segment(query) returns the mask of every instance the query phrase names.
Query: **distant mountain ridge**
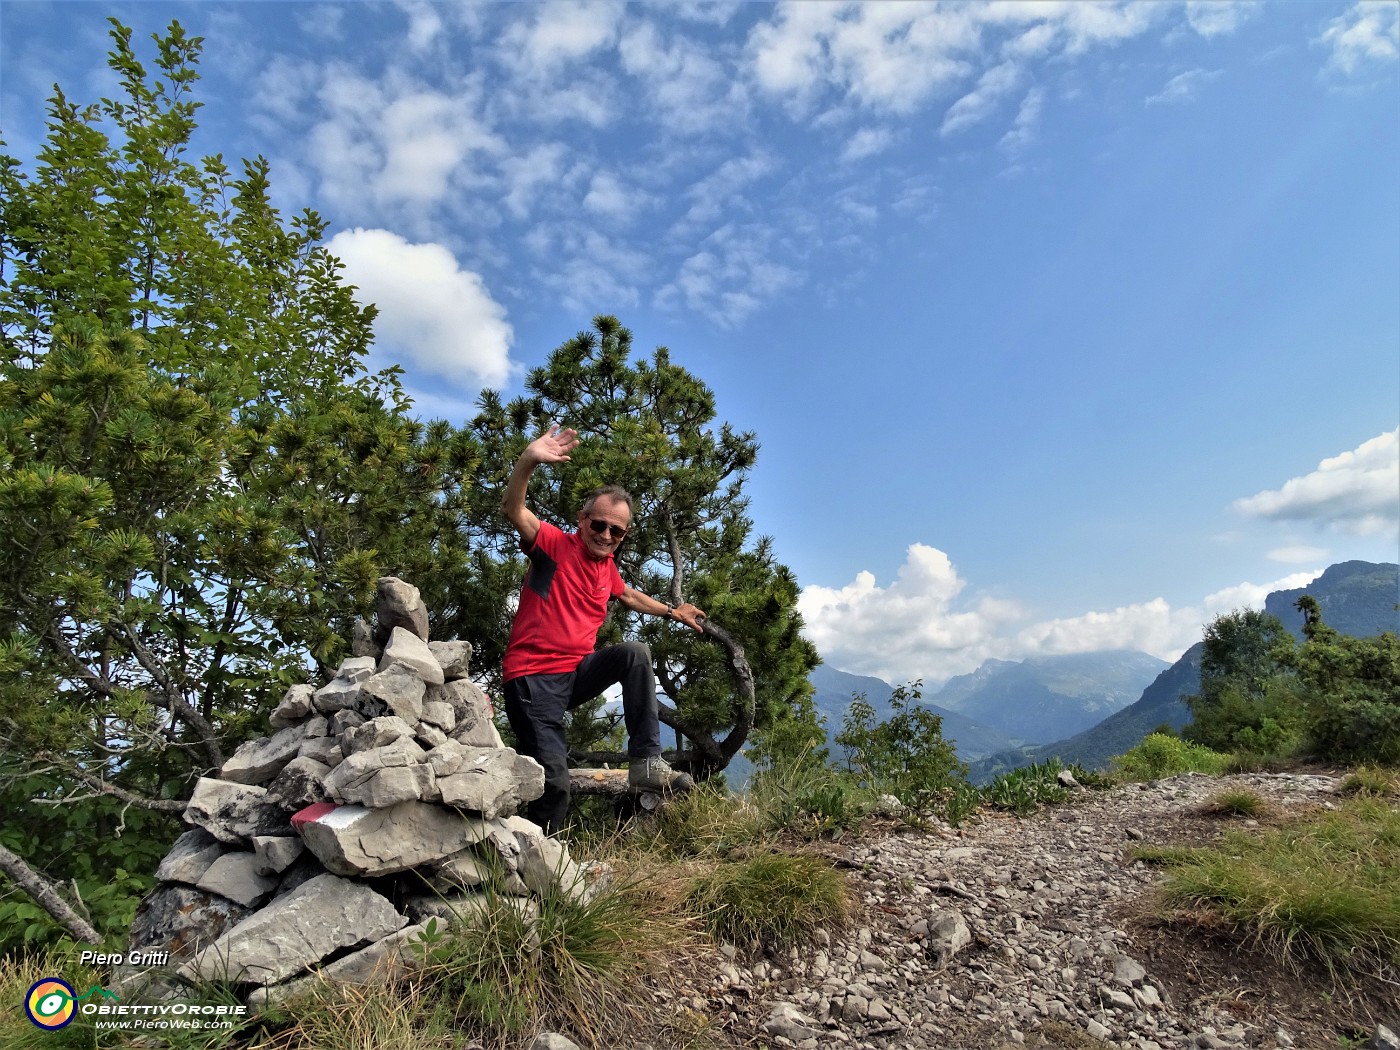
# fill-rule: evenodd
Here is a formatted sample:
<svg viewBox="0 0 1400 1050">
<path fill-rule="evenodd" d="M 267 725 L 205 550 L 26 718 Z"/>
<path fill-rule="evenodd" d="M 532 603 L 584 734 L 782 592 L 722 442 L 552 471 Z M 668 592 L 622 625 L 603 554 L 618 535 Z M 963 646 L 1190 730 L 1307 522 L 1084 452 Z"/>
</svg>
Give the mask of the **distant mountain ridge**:
<svg viewBox="0 0 1400 1050">
<path fill-rule="evenodd" d="M 1058 740 L 1089 728 L 1137 700 L 1152 679 L 1168 666 L 1167 662 L 1136 650 L 1111 650 L 1099 652 L 1032 657 L 1018 662 L 989 660 L 971 674 L 954 677 L 930 698 L 931 702 L 1032 744 Z"/>
<path fill-rule="evenodd" d="M 1036 747 L 1023 746 L 971 763 L 971 778 L 974 783 L 986 783 L 1008 770 L 1053 758 L 1092 769 L 1105 767 L 1110 759 L 1136 745 L 1148 732 L 1165 723 L 1179 730 L 1191 721 L 1190 710 L 1180 698 L 1200 690 L 1200 666 L 1203 643 L 1197 642 L 1148 686 L 1139 700 L 1084 731 L 1055 742 Z M 1400 630 L 1400 614 L 1395 607 L 1400 595 L 1400 564 L 1351 561 L 1333 565 L 1306 587 L 1269 593 L 1264 609 L 1277 617 L 1300 638 L 1302 617 L 1292 606 L 1305 593 L 1317 599 L 1325 622 L 1342 633 L 1361 637 Z"/>
</svg>

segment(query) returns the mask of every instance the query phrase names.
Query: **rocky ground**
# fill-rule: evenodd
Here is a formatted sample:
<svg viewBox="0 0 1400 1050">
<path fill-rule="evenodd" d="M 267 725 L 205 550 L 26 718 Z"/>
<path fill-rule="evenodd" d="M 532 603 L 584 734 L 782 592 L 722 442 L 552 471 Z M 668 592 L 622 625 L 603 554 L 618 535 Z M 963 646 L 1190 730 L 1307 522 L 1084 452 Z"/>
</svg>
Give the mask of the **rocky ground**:
<svg viewBox="0 0 1400 1050">
<path fill-rule="evenodd" d="M 1137 844 L 1201 844 L 1220 834 L 1224 820 L 1201 813 L 1202 804 L 1227 787 L 1249 787 L 1273 802 L 1281 813 L 1332 804 L 1338 778 L 1320 773 L 1208 777 L 1189 775 L 1102 791 L 1079 791 L 1074 802 L 1024 818 L 991 814 L 961 829 L 915 830 L 897 821 L 867 827 L 849 841 L 820 845 L 849 874 L 859 915 L 843 930 L 820 935 L 817 945 L 754 961 L 727 949 L 699 963 L 690 980 L 661 993 L 706 1018 L 709 1034 L 737 1046 L 849 1047 L 853 1050 L 1000 1050 L 1024 1046 L 1076 1050 L 1250 1047 L 1275 1048 L 1400 1047 L 1385 1040 L 1400 1027 L 1400 985 L 1380 980 L 1331 979 L 1324 970 L 1291 967 L 1202 922 L 1162 921 L 1152 902 L 1161 871 L 1128 856 Z"/>
</svg>

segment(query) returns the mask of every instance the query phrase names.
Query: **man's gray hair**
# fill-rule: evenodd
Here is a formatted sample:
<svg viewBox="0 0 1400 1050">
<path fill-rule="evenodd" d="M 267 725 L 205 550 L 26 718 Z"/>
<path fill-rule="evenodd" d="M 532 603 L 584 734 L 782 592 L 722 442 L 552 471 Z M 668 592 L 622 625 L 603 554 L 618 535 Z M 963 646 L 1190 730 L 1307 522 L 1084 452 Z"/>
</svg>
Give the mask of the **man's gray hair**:
<svg viewBox="0 0 1400 1050">
<path fill-rule="evenodd" d="M 582 514 L 590 514 L 597 500 L 601 497 L 606 497 L 626 504 L 631 515 L 633 508 L 633 496 L 624 488 L 615 484 L 609 484 L 598 488 L 587 494 L 581 508 Z"/>
</svg>

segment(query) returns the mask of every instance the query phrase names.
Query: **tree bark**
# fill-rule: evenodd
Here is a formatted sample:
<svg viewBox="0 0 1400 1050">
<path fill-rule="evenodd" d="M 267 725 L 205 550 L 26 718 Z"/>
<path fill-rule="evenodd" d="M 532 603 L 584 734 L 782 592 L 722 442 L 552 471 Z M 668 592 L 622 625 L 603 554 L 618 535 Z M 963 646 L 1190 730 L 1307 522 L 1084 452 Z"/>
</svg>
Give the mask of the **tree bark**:
<svg viewBox="0 0 1400 1050">
<path fill-rule="evenodd" d="M 78 941 L 91 944 L 99 944 L 102 939 L 98 932 L 60 896 L 52 882 L 34 870 L 21 858 L 0 844 L 0 868 L 17 886 L 31 897 Z"/>
</svg>

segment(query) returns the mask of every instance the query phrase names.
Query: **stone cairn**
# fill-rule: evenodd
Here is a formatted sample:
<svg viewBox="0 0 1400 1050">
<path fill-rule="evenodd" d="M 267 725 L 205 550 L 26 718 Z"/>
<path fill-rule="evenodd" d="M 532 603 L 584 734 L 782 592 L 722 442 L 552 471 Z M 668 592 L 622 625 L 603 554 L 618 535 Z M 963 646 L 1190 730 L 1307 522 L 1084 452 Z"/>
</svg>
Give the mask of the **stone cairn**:
<svg viewBox="0 0 1400 1050">
<path fill-rule="evenodd" d="M 513 811 L 543 792 L 543 770 L 536 761 L 505 747 L 492 721 L 488 698 L 466 677 L 472 648 L 466 641 L 428 641 L 427 615 L 417 588 L 391 576 L 378 580 L 375 627 L 357 620 L 353 656 L 342 663 L 334 680 L 321 687 L 293 685 L 270 717 L 275 734 L 243 744 L 214 776 L 199 779 L 183 816 L 191 829 L 180 836 L 157 870 L 158 885 L 138 908 L 129 937 L 132 953 L 167 955 L 165 968 L 121 975 L 123 985 L 172 988 L 182 981 L 227 981 L 242 987 L 251 1005 L 280 1000 L 316 982 L 362 983 L 394 976 L 415 961 L 408 946 L 433 918 L 446 927 L 484 908 L 487 889 L 512 896 L 527 914 L 551 893 L 584 900 L 602 888 L 607 870 L 573 864 L 565 845 Z"/>
</svg>

